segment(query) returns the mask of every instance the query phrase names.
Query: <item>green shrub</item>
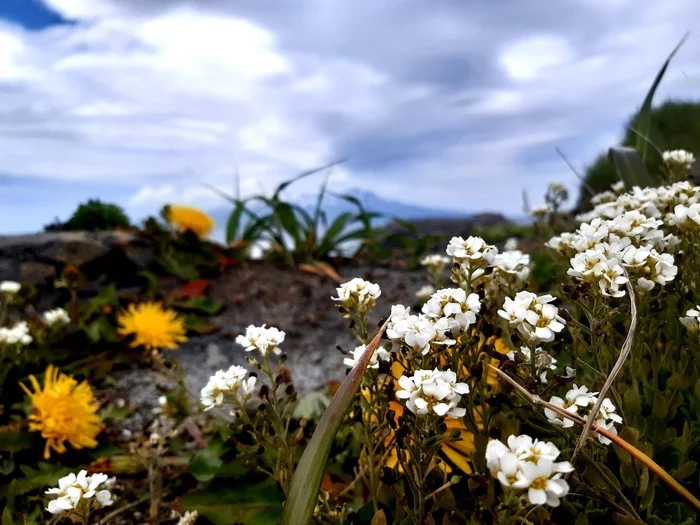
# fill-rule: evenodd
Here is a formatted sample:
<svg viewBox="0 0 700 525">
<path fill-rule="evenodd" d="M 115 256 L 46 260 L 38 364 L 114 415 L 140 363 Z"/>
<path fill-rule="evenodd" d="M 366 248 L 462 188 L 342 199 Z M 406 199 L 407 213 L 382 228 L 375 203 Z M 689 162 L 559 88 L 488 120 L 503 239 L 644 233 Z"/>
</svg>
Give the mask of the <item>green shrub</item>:
<svg viewBox="0 0 700 525">
<path fill-rule="evenodd" d="M 80 204 L 66 224 L 66 229 L 70 231 L 92 231 L 111 230 L 117 228 L 127 228 L 131 226 L 129 219 L 121 208 L 115 204 L 105 203 L 97 199 L 91 199 L 84 203 Z"/>
<path fill-rule="evenodd" d="M 660 153 L 656 148 L 662 151 L 669 149 L 684 149 L 697 154 L 700 147 L 700 103 L 685 101 L 668 101 L 651 111 L 651 126 L 648 138 L 653 145 L 647 148 L 645 161 L 648 171 L 653 172 L 657 171 L 662 162 Z M 619 180 L 615 168 L 608 159 L 607 152 L 600 154 L 596 159 L 587 169 L 585 175 L 585 185 L 596 193 L 604 191 Z M 638 117 L 636 112 L 628 121 L 625 127 L 625 133 L 620 145 L 634 147 L 637 141 Z M 582 188 L 577 208 L 582 209 L 590 208 L 590 192 Z"/>
</svg>

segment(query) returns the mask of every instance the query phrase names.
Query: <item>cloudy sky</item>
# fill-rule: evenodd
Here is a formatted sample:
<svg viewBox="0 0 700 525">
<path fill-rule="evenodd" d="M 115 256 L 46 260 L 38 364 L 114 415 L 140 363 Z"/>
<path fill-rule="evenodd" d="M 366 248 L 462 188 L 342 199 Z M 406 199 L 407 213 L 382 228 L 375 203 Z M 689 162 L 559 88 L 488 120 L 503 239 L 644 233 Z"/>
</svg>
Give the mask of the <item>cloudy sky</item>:
<svg viewBox="0 0 700 525">
<path fill-rule="evenodd" d="M 349 160 L 332 174 L 334 188 L 368 190 L 397 201 L 466 212 L 493 210 L 519 216 L 523 189 L 536 202 L 549 181 L 560 180 L 575 188 L 577 180 L 554 151 L 559 146 L 579 168 L 616 140 L 628 115 L 637 107 L 666 55 L 688 29 L 691 36 L 667 74 L 659 97 L 700 98 L 700 33 L 692 34 L 700 15 L 700 3 L 693 0 L 261 0 L 0 0 L 0 233 L 33 231 L 57 217 L 65 220 L 78 202 L 92 196 L 120 203 L 136 218 L 155 211 L 165 202 L 186 202 L 210 210 L 223 204 L 203 183 L 231 191 L 238 172 L 243 194 L 270 190 L 276 183 L 300 171 L 343 157 Z M 309 185 L 294 190 L 302 194 L 313 190 Z"/>
</svg>

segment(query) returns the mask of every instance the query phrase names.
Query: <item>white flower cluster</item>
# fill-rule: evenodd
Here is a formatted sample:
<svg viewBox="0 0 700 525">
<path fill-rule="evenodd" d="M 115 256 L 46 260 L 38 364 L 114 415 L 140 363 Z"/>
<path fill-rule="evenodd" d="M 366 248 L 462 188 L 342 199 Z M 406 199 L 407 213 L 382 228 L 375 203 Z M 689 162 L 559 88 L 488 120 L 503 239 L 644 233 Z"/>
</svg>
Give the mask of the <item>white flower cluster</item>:
<svg viewBox="0 0 700 525">
<path fill-rule="evenodd" d="M 690 309 L 687 311 L 685 317 L 681 317 L 680 320 L 681 324 L 683 324 L 689 332 L 694 333 L 700 332 L 700 305 L 697 305 L 696 308 Z"/>
<path fill-rule="evenodd" d="M 373 308 L 376 304 L 376 300 L 381 294 L 380 286 L 360 278 L 354 278 L 348 282 L 342 284 L 336 289 L 339 297 L 332 297 L 333 300 L 340 301 L 346 309 L 362 314 Z"/>
<path fill-rule="evenodd" d="M 246 330 L 246 334 L 237 336 L 235 342 L 244 347 L 246 351 L 258 350 L 262 356 L 266 356 L 271 353 L 279 355 L 281 351 L 278 346 L 284 341 L 286 333 L 274 327 L 268 328 L 264 325 L 257 327 L 253 325 L 249 325 Z"/>
<path fill-rule="evenodd" d="M 695 161 L 695 157 L 692 153 L 685 150 L 680 149 L 678 150 L 664 151 L 662 154 L 662 158 L 667 167 L 673 171 L 680 170 L 685 173 L 689 172 Z"/>
<path fill-rule="evenodd" d="M 574 383 L 573 386 L 565 395 L 565 399 L 556 396 L 550 397 L 550 403 L 571 413 L 579 413 L 584 419 L 588 419 L 591 411 L 598 399 L 598 392 L 589 392 L 586 386 L 577 387 Z M 594 421 L 597 426 L 606 430 L 613 434 L 617 435 L 617 430 L 614 425 L 622 423 L 622 419 L 619 415 L 615 413 L 616 408 L 608 398 L 605 398 Z M 570 428 L 575 424 L 572 420 L 565 418 L 549 408 L 545 408 L 544 412 L 550 423 L 565 428 Z M 604 445 L 608 445 L 612 442 L 607 438 L 597 433 L 598 440 Z"/>
<path fill-rule="evenodd" d="M 422 258 L 420 262 L 421 265 L 426 267 L 443 269 L 452 262 L 450 258 L 440 254 L 431 254 Z"/>
<path fill-rule="evenodd" d="M 396 390 L 396 397 L 405 401 L 407 408 L 416 415 L 424 415 L 433 412 L 439 416 L 446 416 L 456 418 L 464 417 L 467 410 L 458 406 L 462 395 L 469 393 L 469 386 L 465 383 L 458 383 L 456 375 L 452 370 L 441 371 L 435 368 L 434 370 L 416 370 L 412 376 L 402 376 L 398 382 L 402 390 Z"/>
<path fill-rule="evenodd" d="M 558 308 L 550 304 L 556 298 L 548 294 L 539 296 L 531 292 L 523 291 L 517 293 L 514 298 L 506 297 L 502 310 L 498 310 L 498 314 L 519 330 L 526 340 L 535 343 L 553 341 L 556 333 L 561 332 L 566 324 L 564 319 L 558 314 Z"/>
<path fill-rule="evenodd" d="M 459 288 L 447 288 L 436 291 L 431 297 L 422 307 L 422 311 L 425 316 L 438 323 L 441 319 L 446 319 L 446 324 L 453 335 L 464 333 L 468 327 L 476 322 L 476 315 L 482 306 L 478 295 L 474 293 L 467 295 L 463 289 Z"/>
<path fill-rule="evenodd" d="M 180 515 L 177 525 L 195 525 L 197 519 L 199 515 L 197 511 L 186 511 L 181 517 Z"/>
<path fill-rule="evenodd" d="M 381 347 L 377 347 L 370 359 L 368 368 L 377 369 L 379 368 L 379 360 L 386 361 L 390 360 L 390 352 Z M 351 368 L 355 367 L 366 350 L 366 345 L 360 345 L 353 350 L 350 356 L 346 357 L 343 361 L 345 365 Z"/>
<path fill-rule="evenodd" d="M 549 370 L 555 370 L 557 361 L 554 357 L 540 347 L 536 347 L 534 355 L 536 374 L 544 384 L 548 383 L 547 374 Z M 525 365 L 530 366 L 532 365 L 532 353 L 530 347 L 523 346 L 519 349 L 518 353 L 522 358 Z M 507 357 L 511 360 L 516 360 L 516 353 L 513 351 L 509 351 Z"/>
<path fill-rule="evenodd" d="M 30 334 L 28 324 L 23 321 L 16 323 L 12 328 L 0 327 L 0 344 L 26 346 L 32 343 L 33 339 Z"/>
<path fill-rule="evenodd" d="M 64 324 L 70 324 L 70 318 L 67 312 L 62 308 L 54 308 L 56 309 L 49 310 L 43 313 L 42 318 L 45 323 L 49 326 L 59 325 Z"/>
<path fill-rule="evenodd" d="M 442 318 L 435 320 L 423 314 L 411 314 L 410 309 L 400 305 L 393 305 L 391 311 L 390 320 L 387 327 L 386 334 L 395 346 L 404 346 L 415 352 L 427 355 L 432 348 L 436 348 L 442 345 L 448 345 L 455 344 L 455 340 L 449 337 L 446 333 L 451 329 L 447 318 Z"/>
<path fill-rule="evenodd" d="M 571 265 L 568 274 L 580 280 L 598 285 L 603 296 L 621 297 L 625 295 L 624 286 L 628 281 L 623 272 L 624 267 L 634 284 L 642 290 L 649 291 L 657 285 L 664 286 L 676 277 L 678 270 L 672 254 L 683 241 L 674 234 L 665 234 L 661 227 L 665 225 L 679 233 L 700 227 L 700 188 L 693 187 L 687 181 L 668 186 L 642 189 L 635 187 L 631 192 L 616 196 L 609 192 L 596 200 L 597 204 L 592 212 L 578 218 L 589 222 L 582 223 L 576 232 L 563 234 L 550 239 L 547 245 L 570 258 Z"/>
<path fill-rule="evenodd" d="M 47 509 L 51 514 L 62 514 L 77 509 L 82 503 L 90 509 L 112 505 L 112 493 L 108 490 L 113 485 L 115 480 L 102 473 L 98 473 L 88 476 L 86 470 L 81 470 L 77 476 L 73 473 L 59 479 L 57 488 L 49 488 L 45 494 L 56 495 L 56 499 L 49 502 Z"/>
<path fill-rule="evenodd" d="M 529 211 L 531 216 L 538 218 L 544 218 L 549 214 L 551 210 L 548 204 L 542 204 L 540 205 L 536 205 L 531 207 Z"/>
<path fill-rule="evenodd" d="M 415 295 L 417 300 L 421 303 L 425 303 L 435 291 L 434 287 L 429 284 L 423 286 L 417 291 Z"/>
<path fill-rule="evenodd" d="M 497 478 L 502 485 L 513 489 L 528 490 L 528 499 L 532 505 L 549 505 L 556 508 L 560 503 L 560 499 L 566 496 L 569 491 L 568 483 L 562 478 L 562 474 L 574 471 L 572 465 L 567 461 L 555 462 L 560 453 L 553 443 L 534 440 L 529 436 L 525 435 L 516 436 L 511 434 L 507 441 L 507 445 L 498 440 L 490 440 L 485 453 L 487 466 L 493 477 Z"/>
<path fill-rule="evenodd" d="M 494 273 L 494 277 L 498 278 L 507 283 L 512 281 L 522 284 L 527 280 L 530 274 L 530 258 L 528 254 L 525 254 L 518 250 L 508 250 L 499 253 L 495 256 L 493 261 Z"/>
<path fill-rule="evenodd" d="M 453 258 L 453 263 L 458 265 L 458 269 L 453 269 L 453 281 L 459 284 L 463 281 L 472 281 L 479 278 L 485 273 L 485 269 L 492 263 L 497 252 L 496 247 L 488 244 L 481 238 L 470 236 L 466 240 L 461 237 L 454 237 L 450 240 L 446 249 L 446 253 Z"/>
<path fill-rule="evenodd" d="M 13 281 L 2 281 L 0 284 L 0 293 L 4 293 L 9 295 L 13 295 L 19 292 L 21 288 L 21 284 Z"/>
<path fill-rule="evenodd" d="M 236 402 L 244 402 L 251 398 L 254 393 L 257 378 L 254 376 L 247 377 L 247 370 L 241 366 L 233 365 L 227 370 L 220 370 L 210 377 L 209 382 L 201 389 L 201 402 L 204 406 L 205 411 L 222 406 L 226 401 L 228 397 L 233 397 Z"/>
</svg>

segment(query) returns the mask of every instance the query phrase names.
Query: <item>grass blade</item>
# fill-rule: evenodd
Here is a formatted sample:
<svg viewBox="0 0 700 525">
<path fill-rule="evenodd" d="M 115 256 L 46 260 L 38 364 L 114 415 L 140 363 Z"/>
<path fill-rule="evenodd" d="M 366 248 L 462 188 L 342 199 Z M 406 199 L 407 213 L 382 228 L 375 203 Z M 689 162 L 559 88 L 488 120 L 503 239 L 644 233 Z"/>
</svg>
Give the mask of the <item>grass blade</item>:
<svg viewBox="0 0 700 525">
<path fill-rule="evenodd" d="M 277 199 L 280 193 L 286 188 L 293 183 L 301 179 L 343 163 L 345 162 L 345 158 L 332 162 L 323 166 L 306 171 L 288 180 L 281 183 L 276 188 L 272 198 Z"/>
<path fill-rule="evenodd" d="M 689 34 L 687 32 L 669 55 L 656 76 L 651 86 L 639 111 L 637 118 L 637 128 L 639 132 L 636 142 L 636 150 L 640 153 L 642 160 L 646 160 L 646 151 L 647 143 L 643 137 L 650 136 L 652 103 L 655 92 L 659 85 L 673 57 L 688 38 Z"/>
<path fill-rule="evenodd" d="M 609 157 L 610 161 L 615 167 L 619 177 L 624 183 L 627 190 L 631 190 L 634 185 L 643 188 L 651 185 L 651 179 L 642 159 L 637 150 L 627 147 L 615 147 L 609 149 Z"/>
<path fill-rule="evenodd" d="M 317 500 L 319 490 L 332 444 L 359 387 L 364 373 L 388 323 L 388 319 L 379 330 L 356 365 L 345 378 L 322 417 L 312 437 L 303 454 L 292 478 L 289 494 L 284 510 L 282 525 L 306 525 L 310 523 Z"/>
</svg>

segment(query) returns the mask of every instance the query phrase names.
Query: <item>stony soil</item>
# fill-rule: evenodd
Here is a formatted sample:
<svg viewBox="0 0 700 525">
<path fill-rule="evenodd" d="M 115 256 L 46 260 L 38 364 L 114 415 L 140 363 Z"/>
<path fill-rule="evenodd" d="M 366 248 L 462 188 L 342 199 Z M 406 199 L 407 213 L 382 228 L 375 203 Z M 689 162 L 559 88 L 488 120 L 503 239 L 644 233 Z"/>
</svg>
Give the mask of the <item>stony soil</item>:
<svg viewBox="0 0 700 525">
<path fill-rule="evenodd" d="M 250 324 L 275 326 L 286 332 L 286 338 L 282 346 L 288 357 L 287 363 L 298 391 L 302 393 L 323 387 L 330 381 L 342 379 L 347 371 L 342 362 L 343 356 L 335 345 L 351 350 L 355 346 L 348 322 L 339 314 L 331 297 L 336 295 L 336 282 L 297 270 L 276 267 L 265 263 L 248 263 L 231 269 L 212 283 L 208 296 L 227 305 L 225 310 L 212 320 L 222 328 L 211 335 L 192 338 L 178 350 L 176 356 L 184 371 L 186 386 L 196 395 L 215 371 L 235 364 L 248 367 L 243 349 L 233 341 Z M 377 325 L 395 303 L 412 304 L 417 290 L 426 283 L 424 272 L 384 268 L 350 267 L 339 270 L 344 280 L 361 277 L 381 285 L 382 293 L 372 319 Z M 116 392 L 130 404 L 140 409 L 124 423 L 124 427 L 136 431 L 142 430 L 151 418 L 159 396 L 169 384 L 158 374 L 145 368 L 117 373 Z"/>
</svg>

